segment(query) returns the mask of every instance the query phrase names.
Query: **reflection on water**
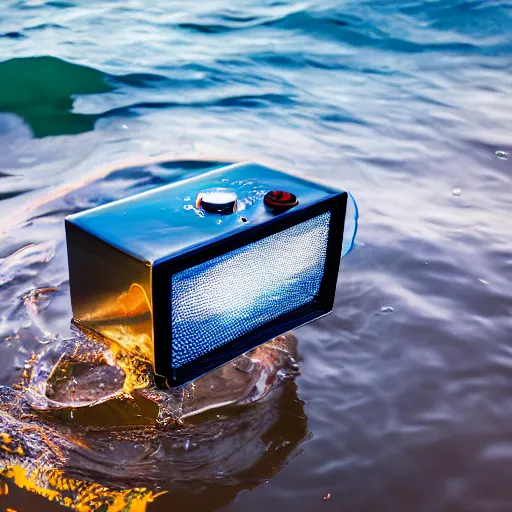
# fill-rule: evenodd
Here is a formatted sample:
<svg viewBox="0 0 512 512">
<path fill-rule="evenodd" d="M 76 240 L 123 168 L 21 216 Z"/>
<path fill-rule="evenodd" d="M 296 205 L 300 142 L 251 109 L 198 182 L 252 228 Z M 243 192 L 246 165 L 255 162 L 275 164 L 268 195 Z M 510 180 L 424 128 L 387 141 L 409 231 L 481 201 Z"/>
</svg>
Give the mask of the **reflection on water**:
<svg viewBox="0 0 512 512">
<path fill-rule="evenodd" d="M 165 495 L 165 503 L 191 503 L 204 500 L 220 485 L 225 489 L 221 500 L 230 502 L 240 490 L 258 485 L 282 468 L 289 456 L 307 435 L 307 422 L 293 383 L 282 384 L 291 375 L 285 363 L 293 364 L 294 337 L 284 337 L 252 351 L 238 360 L 181 389 L 165 392 L 149 387 L 134 395 L 128 395 L 122 391 L 125 374 L 108 358 L 114 356 L 103 342 L 91 340 L 77 332 L 74 338 L 49 347 L 27 365 L 27 379 L 17 390 L 0 386 L 0 474 L 20 487 L 81 512 L 101 510 L 142 512 L 147 504 Z M 147 368 L 140 367 L 135 370 L 147 372 Z"/>
</svg>

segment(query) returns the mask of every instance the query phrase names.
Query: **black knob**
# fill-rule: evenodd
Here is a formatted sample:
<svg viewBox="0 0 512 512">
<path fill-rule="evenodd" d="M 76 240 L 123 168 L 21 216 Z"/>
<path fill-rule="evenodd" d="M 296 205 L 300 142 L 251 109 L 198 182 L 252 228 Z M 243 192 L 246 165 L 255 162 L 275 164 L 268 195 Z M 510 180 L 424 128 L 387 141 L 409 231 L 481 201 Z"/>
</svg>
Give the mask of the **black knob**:
<svg viewBox="0 0 512 512">
<path fill-rule="evenodd" d="M 237 196 L 235 192 L 229 189 L 216 188 L 199 192 L 196 199 L 196 207 L 200 208 L 209 213 L 224 215 L 234 213 L 237 209 Z"/>
</svg>

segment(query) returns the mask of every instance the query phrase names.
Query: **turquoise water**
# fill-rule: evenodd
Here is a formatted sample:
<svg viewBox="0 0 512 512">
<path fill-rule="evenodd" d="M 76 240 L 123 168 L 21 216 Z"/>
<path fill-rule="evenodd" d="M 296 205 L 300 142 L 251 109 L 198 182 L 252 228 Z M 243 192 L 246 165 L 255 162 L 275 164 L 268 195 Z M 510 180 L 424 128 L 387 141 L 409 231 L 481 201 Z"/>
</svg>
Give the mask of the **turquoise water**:
<svg viewBox="0 0 512 512">
<path fill-rule="evenodd" d="M 512 455 L 510 386 L 512 371 L 512 153 L 512 3 L 508 0 L 290 1 L 199 1 L 4 1 L 0 9 L 0 266 L 0 384 L 13 384 L 15 365 L 21 366 L 37 345 L 4 341 L 35 323 L 47 334 L 66 336 L 70 315 L 62 216 L 226 163 L 251 159 L 351 190 L 358 201 L 361 215 L 357 247 L 343 262 L 334 314 L 297 331 L 302 359 L 296 399 L 303 400 L 309 435 L 301 434 L 290 458 L 260 473 L 256 462 L 233 482 L 220 479 L 216 493 L 226 510 L 325 510 L 510 511 Z M 22 298 L 36 287 L 57 287 L 49 306 L 36 318 L 25 311 Z M 164 497 L 148 510 L 170 509 Z M 197 510 L 221 507 L 203 499 Z"/>
</svg>

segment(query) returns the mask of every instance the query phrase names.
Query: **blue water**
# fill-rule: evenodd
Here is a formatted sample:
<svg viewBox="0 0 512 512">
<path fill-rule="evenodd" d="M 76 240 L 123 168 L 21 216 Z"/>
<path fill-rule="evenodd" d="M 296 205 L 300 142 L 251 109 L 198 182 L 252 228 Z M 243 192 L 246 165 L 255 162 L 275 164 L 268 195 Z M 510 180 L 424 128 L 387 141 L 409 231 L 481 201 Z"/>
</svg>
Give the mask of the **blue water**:
<svg viewBox="0 0 512 512">
<path fill-rule="evenodd" d="M 15 264 L 3 264 L 0 282 L 0 336 L 8 338 L 28 323 L 19 298 L 36 286 L 58 286 L 55 300 L 39 318 L 49 332 L 62 335 L 68 327 L 70 315 L 62 221 L 63 215 L 208 169 L 225 162 L 251 159 L 351 190 L 360 206 L 360 226 L 356 248 L 343 262 L 334 314 L 297 331 L 302 357 L 298 393 L 308 419 L 309 439 L 295 447 L 293 456 L 277 475 L 247 473 L 237 490 L 224 499 L 225 510 L 251 510 L 460 511 L 509 511 L 512 504 L 512 454 L 510 385 L 512 376 L 512 156 L 512 76 L 512 2 L 508 0 L 290 1 L 79 1 L 4 0 L 0 8 L 0 229 L 0 259 L 33 242 L 41 248 Z M 19 364 L 31 354 L 1 344 L 0 383 L 13 383 L 10 361 Z M 198 509 L 218 508 L 205 502 Z"/>
</svg>

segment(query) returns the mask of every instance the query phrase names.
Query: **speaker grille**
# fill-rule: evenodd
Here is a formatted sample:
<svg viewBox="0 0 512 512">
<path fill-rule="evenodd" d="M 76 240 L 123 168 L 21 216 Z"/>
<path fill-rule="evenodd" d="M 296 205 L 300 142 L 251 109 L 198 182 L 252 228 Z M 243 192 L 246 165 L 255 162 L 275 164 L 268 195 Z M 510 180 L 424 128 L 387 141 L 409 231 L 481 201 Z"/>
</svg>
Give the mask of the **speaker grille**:
<svg viewBox="0 0 512 512">
<path fill-rule="evenodd" d="M 310 302 L 318 295 L 324 271 L 331 213 L 327 212 L 297 225 L 173 275 L 171 289 L 172 311 L 172 367 L 177 368 Z"/>
</svg>

